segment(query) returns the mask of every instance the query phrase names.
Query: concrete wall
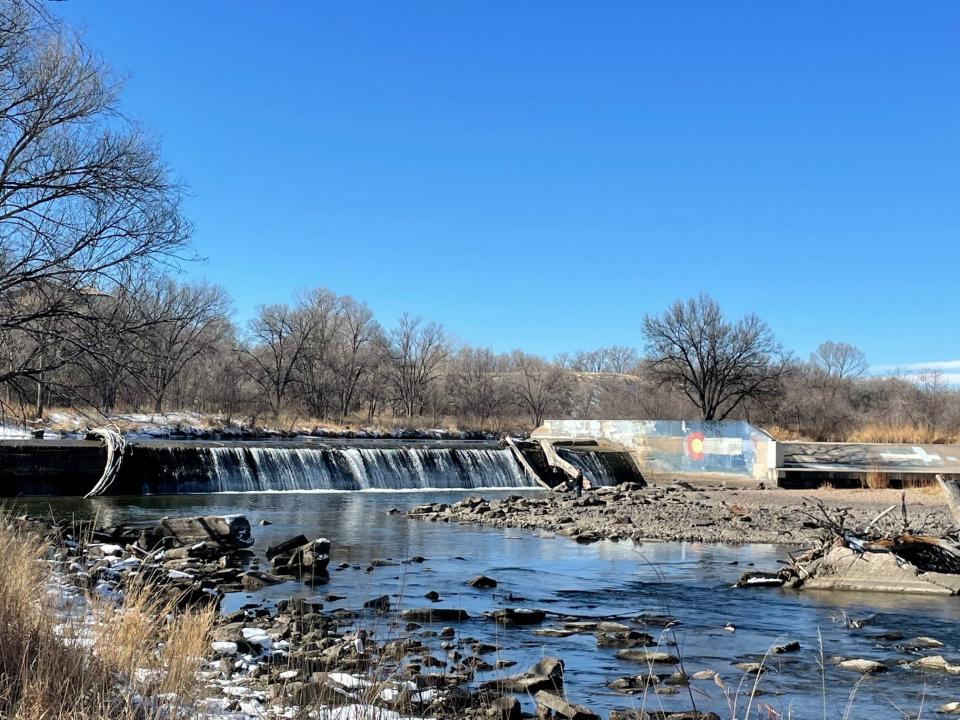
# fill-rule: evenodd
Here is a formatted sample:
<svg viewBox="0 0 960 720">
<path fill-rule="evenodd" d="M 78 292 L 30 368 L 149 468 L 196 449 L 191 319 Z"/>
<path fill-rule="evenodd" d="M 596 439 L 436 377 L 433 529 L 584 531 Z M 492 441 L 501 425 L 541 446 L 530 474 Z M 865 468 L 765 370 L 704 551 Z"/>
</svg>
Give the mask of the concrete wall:
<svg viewBox="0 0 960 720">
<path fill-rule="evenodd" d="M 615 420 L 548 420 L 532 434 L 534 438 L 591 439 L 613 443 L 630 451 L 642 473 L 649 476 L 678 474 L 693 475 L 725 475 L 742 479 L 776 481 L 776 443 L 769 435 L 743 421 L 637 421 Z"/>
</svg>

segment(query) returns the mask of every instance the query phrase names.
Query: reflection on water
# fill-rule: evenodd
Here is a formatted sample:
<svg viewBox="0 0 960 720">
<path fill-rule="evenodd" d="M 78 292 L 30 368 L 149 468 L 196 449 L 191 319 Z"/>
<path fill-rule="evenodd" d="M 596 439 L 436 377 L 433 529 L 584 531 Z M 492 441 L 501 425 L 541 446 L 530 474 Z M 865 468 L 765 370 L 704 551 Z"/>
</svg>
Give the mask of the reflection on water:
<svg viewBox="0 0 960 720">
<path fill-rule="evenodd" d="M 688 674 L 708 668 L 719 672 L 729 690 L 729 698 L 713 681 L 693 682 L 693 700 L 701 710 L 714 709 L 727 718 L 742 675 L 731 662 L 759 659 L 772 644 L 795 639 L 801 642 L 801 651 L 772 658 L 773 671 L 759 682 L 765 694 L 753 701 L 784 715 L 791 710 L 795 717 L 823 718 L 822 684 L 826 686 L 828 718 L 840 718 L 858 676 L 839 670 L 829 661 L 832 656 L 861 657 L 897 664 L 911 658 L 875 636 L 897 630 L 907 639 L 923 634 L 942 640 L 946 647 L 935 651 L 956 662 L 960 633 L 960 602 L 956 599 L 889 594 L 825 593 L 735 589 L 730 586 L 747 567 L 774 570 L 788 549 L 769 545 L 728 546 L 690 543 L 598 543 L 584 547 L 562 537 L 545 537 L 514 529 L 498 530 L 409 520 L 386 511 L 432 501 L 454 502 L 468 493 L 345 493 L 221 495 L 35 500 L 27 502 L 29 512 L 75 512 L 85 516 L 98 515 L 100 523 L 151 522 L 161 516 L 243 513 L 251 520 L 256 538 L 255 552 L 298 533 L 329 537 L 333 542 L 332 564 L 351 563 L 351 568 L 332 572 L 329 584 L 315 589 L 294 582 L 227 598 L 227 611 L 259 598 L 277 599 L 295 594 L 322 600 L 328 593 L 347 597 L 326 607 L 357 607 L 362 600 L 383 594 L 395 595 L 401 607 L 428 606 L 422 595 L 434 589 L 443 597 L 437 607 L 461 607 L 473 616 L 502 605 L 521 605 L 583 616 L 664 613 L 681 620 L 666 636 L 680 648 Z M 642 672 L 644 667 L 618 660 L 613 649 L 597 648 L 591 634 L 558 639 L 534 635 L 532 628 L 506 631 L 480 619 L 463 622 L 459 633 L 503 645 L 500 658 L 516 660 L 520 669 L 549 654 L 564 658 L 568 666 L 567 687 L 570 698 L 604 712 L 615 706 L 640 706 L 641 700 L 609 691 L 604 685 L 617 676 Z M 960 698 L 960 679 L 896 667 L 892 672 L 866 679 L 858 688 L 851 718 L 903 717 L 891 703 L 917 714 L 921 700 L 926 708 Z M 648 695 L 646 708 L 689 708 L 691 695 L 685 689 L 678 695 Z M 428 558 L 423 565 L 384 566 L 367 573 L 367 563 L 374 558 L 401 560 L 417 555 Z M 500 583 L 496 590 L 475 591 L 464 582 L 482 572 Z M 825 682 L 820 681 L 818 631 L 827 657 Z M 870 621 L 854 631 L 840 621 L 845 616 Z M 737 627 L 733 634 L 723 629 L 729 622 Z M 743 717 L 744 700 L 740 697 L 738 717 Z M 446 654 L 437 645 L 434 655 Z"/>
</svg>

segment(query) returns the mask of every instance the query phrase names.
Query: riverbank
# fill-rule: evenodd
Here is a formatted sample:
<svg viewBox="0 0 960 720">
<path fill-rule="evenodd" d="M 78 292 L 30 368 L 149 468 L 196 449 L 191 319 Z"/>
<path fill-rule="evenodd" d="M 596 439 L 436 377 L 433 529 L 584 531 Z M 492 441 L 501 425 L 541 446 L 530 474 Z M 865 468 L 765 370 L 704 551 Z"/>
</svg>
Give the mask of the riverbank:
<svg viewBox="0 0 960 720">
<path fill-rule="evenodd" d="M 617 487 L 601 487 L 584 493 L 578 500 L 571 492 L 544 493 L 534 497 L 514 496 L 488 501 L 477 495 L 451 504 L 441 502 L 418 506 L 407 513 L 412 518 L 434 522 L 472 523 L 497 528 L 517 528 L 567 536 L 583 544 L 606 540 L 660 541 L 718 543 L 766 543 L 808 546 L 818 542 L 822 533 L 815 520 L 822 517 L 819 502 L 829 511 L 846 513 L 851 526 L 866 526 L 872 519 L 892 505 L 901 505 L 901 490 L 839 490 L 729 489 L 712 486 L 697 487 L 686 483 L 661 486 L 642 486 L 628 483 Z M 937 490 L 905 490 L 908 526 L 913 533 L 940 535 L 954 524 Z M 902 526 L 901 511 L 880 518 L 877 528 Z"/>
</svg>

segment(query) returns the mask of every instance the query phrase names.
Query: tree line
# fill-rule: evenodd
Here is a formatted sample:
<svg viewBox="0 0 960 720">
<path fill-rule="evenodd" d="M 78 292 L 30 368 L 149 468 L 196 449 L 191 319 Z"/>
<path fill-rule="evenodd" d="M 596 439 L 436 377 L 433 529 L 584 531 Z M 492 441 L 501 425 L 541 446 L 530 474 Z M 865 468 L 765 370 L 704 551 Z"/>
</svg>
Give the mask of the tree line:
<svg viewBox="0 0 960 720">
<path fill-rule="evenodd" d="M 189 242 L 191 226 L 182 209 L 185 188 L 162 160 L 156 141 L 120 112 L 120 88 L 103 59 L 38 5 L 24 0 L 0 0 L 0 405 L 7 414 L 38 418 L 55 405 L 103 412 L 193 410 L 244 422 L 280 425 L 299 422 L 449 424 L 493 430 L 534 427 L 547 417 L 608 418 L 743 418 L 817 440 L 844 437 L 871 423 L 930 429 L 934 433 L 952 433 L 960 424 L 960 395 L 939 376 L 870 378 L 864 353 L 844 342 L 826 342 L 803 362 L 785 350 L 767 324 L 755 315 L 729 319 L 708 295 L 680 301 L 637 322 L 639 349 L 620 345 L 562 354 L 550 359 L 517 350 L 506 354 L 458 342 L 439 324 L 408 315 L 384 326 L 364 302 L 320 287 L 297 294 L 290 302 L 259 307 L 249 323 L 235 324 L 227 292 L 212 283 L 183 280 L 180 270 L 194 259 Z"/>
</svg>

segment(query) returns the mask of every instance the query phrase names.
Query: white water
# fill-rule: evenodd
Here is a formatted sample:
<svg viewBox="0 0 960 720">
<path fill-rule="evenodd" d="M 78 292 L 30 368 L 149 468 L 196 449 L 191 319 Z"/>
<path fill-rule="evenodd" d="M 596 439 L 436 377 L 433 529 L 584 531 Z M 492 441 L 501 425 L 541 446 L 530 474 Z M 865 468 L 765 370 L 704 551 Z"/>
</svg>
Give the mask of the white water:
<svg viewBox="0 0 960 720">
<path fill-rule="evenodd" d="M 177 463 L 174 455 L 166 465 L 172 469 L 162 486 L 149 488 L 154 493 L 213 492 L 278 492 L 332 490 L 388 490 L 518 488 L 531 486 L 509 450 L 489 449 L 432 449 L 413 448 L 367 449 L 351 448 L 329 449 L 237 446 L 233 447 L 192 447 L 189 452 L 199 454 L 199 462 Z"/>
<path fill-rule="evenodd" d="M 608 486 L 617 484 L 616 478 L 613 472 L 603 461 L 601 452 L 572 451 L 561 448 L 557 448 L 558 453 L 561 457 L 580 469 L 589 480 L 593 486 Z"/>
</svg>

